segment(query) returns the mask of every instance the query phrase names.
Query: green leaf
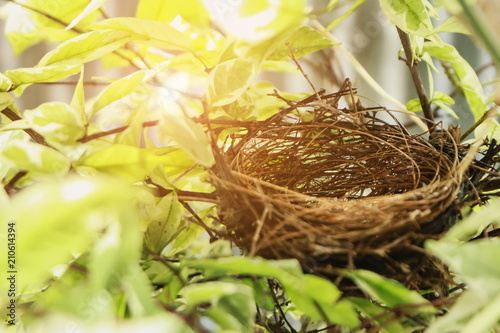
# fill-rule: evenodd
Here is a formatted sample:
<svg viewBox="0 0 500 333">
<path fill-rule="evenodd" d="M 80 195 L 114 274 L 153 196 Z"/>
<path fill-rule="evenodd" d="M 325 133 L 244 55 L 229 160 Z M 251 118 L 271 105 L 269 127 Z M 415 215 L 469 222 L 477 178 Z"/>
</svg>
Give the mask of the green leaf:
<svg viewBox="0 0 500 333">
<path fill-rule="evenodd" d="M 434 104 L 438 106 L 446 111 L 456 119 L 460 118 L 458 116 L 447 104 L 453 105 L 455 102 L 451 97 L 444 93 L 439 91 L 435 91 L 430 101 L 430 103 Z"/>
<path fill-rule="evenodd" d="M 429 37 L 434 34 L 432 23 L 424 4 L 421 0 L 379 0 L 380 5 L 385 15 L 391 23 L 397 26 L 406 33 L 415 34 L 421 37 Z"/>
<path fill-rule="evenodd" d="M 180 204 L 175 195 L 169 194 L 161 199 L 151 214 L 146 234 L 146 241 L 150 249 L 156 254 L 160 254 L 165 247 L 174 240 L 179 233 L 184 229 L 184 225 L 182 222 L 183 211 L 184 211 L 182 204 Z"/>
<path fill-rule="evenodd" d="M 209 14 L 204 6 L 203 1 L 199 0 L 169 1 L 159 0 L 141 0 L 137 8 L 136 17 L 142 19 L 149 19 L 161 21 L 166 23 L 170 23 L 179 15 L 186 21 L 195 26 L 202 28 L 206 28 L 210 26 L 210 19 Z"/>
<path fill-rule="evenodd" d="M 176 236 L 172 243 L 170 251 L 168 255 L 169 257 L 173 256 L 179 252 L 183 251 L 195 241 L 201 237 L 206 230 L 202 227 L 193 223 L 189 223 L 186 228 L 180 234 Z"/>
<path fill-rule="evenodd" d="M 75 31 L 64 30 L 68 23 L 80 14 L 88 4 L 88 0 L 58 0 L 57 2 L 49 3 L 45 0 L 31 0 L 26 4 L 31 9 L 12 3 L 8 3 L 0 7 L 0 16 L 6 17 L 6 26 L 5 33 L 14 50 L 14 54 L 18 55 L 28 47 L 43 41 L 46 41 L 59 43 L 77 35 Z M 83 27 L 97 19 L 100 14 L 94 13 L 85 18 L 78 24 L 76 28 L 83 29 Z M 47 18 L 49 16 L 55 18 L 55 20 Z"/>
<path fill-rule="evenodd" d="M 395 280 L 385 278 L 371 271 L 365 270 L 356 270 L 348 273 L 348 275 L 358 286 L 375 300 L 391 308 L 402 305 L 410 304 L 421 305 L 410 312 L 422 312 L 433 313 L 437 311 L 431 304 L 416 291 L 411 291 Z"/>
<path fill-rule="evenodd" d="M 85 8 L 66 28 L 66 30 L 72 29 L 75 26 L 84 18 L 92 13 L 102 7 L 107 0 L 91 0 L 89 4 Z"/>
<path fill-rule="evenodd" d="M 61 44 L 55 49 L 46 54 L 40 61 L 38 66 L 47 66 L 55 63 L 72 65 L 77 64 L 82 64 L 99 58 L 119 48 L 132 40 L 132 35 L 126 32 L 113 30 L 101 30 L 83 34 L 73 38 Z"/>
<path fill-rule="evenodd" d="M 85 105 L 84 90 L 84 73 L 83 69 L 82 69 L 78 83 L 75 88 L 75 90 L 70 103 L 70 108 L 76 111 L 76 112 L 79 116 L 82 123 L 86 123 Z"/>
<path fill-rule="evenodd" d="M 356 0 L 356 1 L 345 13 L 340 16 L 336 18 L 326 27 L 325 31 L 329 31 L 331 30 L 355 11 L 358 7 L 362 5 L 366 0 Z"/>
<path fill-rule="evenodd" d="M 456 16 L 451 16 L 440 24 L 440 25 L 435 28 L 435 33 L 443 33 L 447 32 L 456 33 L 466 34 L 469 35 L 470 33 L 468 29 L 466 28 L 462 22 L 460 22 Z"/>
<path fill-rule="evenodd" d="M 240 55 L 246 59 L 252 60 L 257 69 L 263 61 L 290 37 L 297 28 L 303 25 L 305 21 L 305 0 L 289 0 L 285 1 L 270 2 L 266 10 L 247 17 L 243 17 L 233 20 L 233 27 L 228 26 L 228 31 L 245 31 L 240 36 L 244 38 L 238 44 L 237 48 Z M 246 4 L 250 9 L 254 1 L 246 0 L 242 6 L 243 9 Z M 248 9 L 247 13 L 252 13 Z"/>
<path fill-rule="evenodd" d="M 452 45 L 446 44 L 441 47 L 437 46 L 430 42 L 426 42 L 423 48 L 423 52 L 428 52 L 432 57 L 449 62 L 453 67 L 459 79 L 464 91 L 464 93 L 475 119 L 479 119 L 483 115 L 486 110 L 486 98 L 483 91 L 481 83 L 474 70 Z"/>
<path fill-rule="evenodd" d="M 490 200 L 487 206 L 482 207 L 471 214 L 451 228 L 442 239 L 445 242 L 454 242 L 458 241 L 463 242 L 467 241 L 478 235 L 490 225 L 499 221 L 500 221 L 500 202 L 497 200 Z"/>
<path fill-rule="evenodd" d="M 239 98 L 247 88 L 253 73 L 253 66 L 251 62 L 238 58 L 236 59 L 228 60 L 216 66 L 214 70 L 212 70 L 209 76 L 209 82 L 207 96 L 209 103 L 213 106 L 222 106 L 233 102 Z"/>
<path fill-rule="evenodd" d="M 448 95 L 442 92 L 438 91 L 435 91 L 431 99 L 431 101 L 439 100 L 447 104 L 451 104 L 451 105 L 455 104 L 455 101 Z"/>
<path fill-rule="evenodd" d="M 31 142 L 15 141 L 10 141 L 0 153 L 0 159 L 2 162 L 18 168 L 22 170 L 33 172 L 37 175 L 44 174 L 53 174 L 61 176 L 69 170 L 70 163 L 65 156 L 53 149 L 42 145 Z"/>
<path fill-rule="evenodd" d="M 349 297 L 346 299 L 355 305 L 356 309 L 360 312 L 366 317 L 373 320 L 372 318 L 379 318 L 374 320 L 377 325 L 381 325 L 385 326 L 381 330 L 381 332 L 386 333 L 396 333 L 405 332 L 404 328 L 399 322 L 395 321 L 391 322 L 387 325 L 384 324 L 389 321 L 394 314 L 388 312 L 386 308 L 376 304 L 369 300 L 363 298 L 357 297 Z"/>
<path fill-rule="evenodd" d="M 455 272 L 473 288 L 476 290 L 487 290 L 489 295 L 500 293 L 500 284 L 498 284 L 498 278 L 500 275 L 500 266 L 494 264 L 500 255 L 500 240 L 495 238 L 489 239 L 476 240 L 473 242 L 465 243 L 459 246 L 442 241 L 438 242 L 434 241 L 427 241 L 425 245 L 430 252 L 451 266 Z"/>
<path fill-rule="evenodd" d="M 90 112 L 89 118 L 91 118 L 99 111 L 106 106 L 128 95 L 141 84 L 145 82 L 145 78 L 147 71 L 141 70 L 119 79 L 112 83 L 101 92 L 94 103 Z"/>
<path fill-rule="evenodd" d="M 180 107 L 160 91 L 156 99 L 159 109 L 164 113 L 159 125 L 160 133 L 160 138 L 166 146 L 170 140 L 174 140 L 180 147 L 194 159 L 205 166 L 211 166 L 215 161 L 212 151 L 210 141 L 201 124 L 196 123 L 185 115 Z"/>
<path fill-rule="evenodd" d="M 187 36 L 178 30 L 166 23 L 153 20 L 124 17 L 120 18 L 116 18 L 104 20 L 89 26 L 90 29 L 105 31 L 109 29 L 117 33 L 120 32 L 132 36 L 133 40 L 150 46 L 167 49 L 180 50 L 192 50 L 192 44 Z"/>
<path fill-rule="evenodd" d="M 62 143 L 73 143 L 78 139 L 84 136 L 85 130 L 80 114 L 74 110 L 67 104 L 58 102 L 51 102 L 49 103 L 45 103 L 34 109 L 25 111 L 24 116 L 34 130 L 43 135 L 46 140 Z"/>
<path fill-rule="evenodd" d="M 2 111 L 10 106 L 15 102 L 11 95 L 7 92 L 0 92 L 0 111 Z"/>
<path fill-rule="evenodd" d="M 422 111 L 422 107 L 419 98 L 415 98 L 407 102 L 406 107 L 408 111 L 417 112 Z"/>
<path fill-rule="evenodd" d="M 162 161 L 162 157 L 154 155 L 151 151 L 127 145 L 114 144 L 110 146 L 92 153 L 87 153 L 74 165 L 78 167 L 90 167 L 105 173 L 108 173 L 120 176 L 131 181 L 142 181 L 150 171 L 157 167 Z"/>
<path fill-rule="evenodd" d="M 468 288 L 451 309 L 449 313 L 437 321 L 429 328 L 429 332 L 441 332 L 444 327 L 465 332 L 475 331 L 484 332 L 493 327 L 500 319 L 500 287 L 498 280 L 500 269 L 496 263 L 500 254 L 500 240 L 496 238 L 478 240 L 457 246 L 448 242 L 448 240 L 434 241 L 427 241 L 425 245 L 426 249 L 449 265 L 460 278 L 467 283 Z"/>
<path fill-rule="evenodd" d="M 471 290 L 467 290 L 461 295 L 450 310 L 443 316 L 438 318 L 426 329 L 425 333 L 459 332 L 463 333 L 472 332 L 486 332 L 487 329 L 479 330 L 479 326 L 467 331 L 462 329 L 471 319 L 475 314 L 481 311 L 489 302 L 488 298 L 484 296 L 481 291 Z"/>
<path fill-rule="evenodd" d="M 1 73 L 0 74 L 0 92 L 5 92 L 10 91 L 12 87 L 12 83 L 9 79 L 8 77 Z"/>
<path fill-rule="evenodd" d="M 184 262 L 184 265 L 194 268 L 203 269 L 205 277 L 223 276 L 227 274 L 234 274 L 253 275 L 273 278 L 278 280 L 297 307 L 309 316 L 317 320 L 324 320 L 324 312 L 332 322 L 343 324 L 352 327 L 356 327 L 359 323 L 356 313 L 351 304 L 344 302 L 335 302 L 340 296 L 340 292 L 333 283 L 317 276 L 308 275 L 304 275 L 300 266 L 296 260 L 266 260 L 259 258 L 233 257 L 228 258 L 204 259 Z"/>
<path fill-rule="evenodd" d="M 189 308 L 193 308 L 197 305 L 209 303 L 213 306 L 205 310 L 204 314 L 210 317 L 224 330 L 249 333 L 253 332 L 254 320 L 256 313 L 254 296 L 252 290 L 249 286 L 239 283 L 231 283 L 218 281 L 195 284 L 191 284 L 183 288 L 180 292 L 184 301 Z"/>
<path fill-rule="evenodd" d="M 293 33 L 288 39 L 289 44 L 295 58 L 299 58 L 313 52 L 339 44 L 326 37 L 320 32 L 308 26 L 304 26 Z M 268 58 L 268 60 L 290 60 L 290 48 L 286 45 L 282 45 L 272 53 Z"/>
</svg>

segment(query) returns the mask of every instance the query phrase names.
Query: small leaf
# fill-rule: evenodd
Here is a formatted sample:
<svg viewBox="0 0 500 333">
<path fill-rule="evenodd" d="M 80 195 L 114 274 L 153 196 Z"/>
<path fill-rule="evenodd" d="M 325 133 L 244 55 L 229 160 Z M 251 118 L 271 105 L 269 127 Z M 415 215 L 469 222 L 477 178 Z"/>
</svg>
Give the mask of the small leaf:
<svg viewBox="0 0 500 333">
<path fill-rule="evenodd" d="M 287 45 L 282 45 L 271 54 L 268 58 L 268 60 L 289 60 L 291 55 L 289 50 L 291 49 L 295 58 L 299 58 L 313 52 L 339 44 L 324 36 L 324 34 L 308 26 L 305 26 L 300 28 L 289 37 L 288 41 L 290 45 L 290 49 Z"/>
<path fill-rule="evenodd" d="M 209 82 L 207 96 L 211 105 L 214 106 L 221 106 L 226 105 L 238 99 L 248 87 L 250 79 L 253 74 L 253 66 L 251 62 L 238 58 L 236 59 L 228 60 L 216 66 L 214 70 L 212 70 L 209 76 Z"/>
<path fill-rule="evenodd" d="M 409 101 L 408 100 L 406 107 L 408 111 L 417 112 L 422 111 L 422 107 L 420 103 L 420 99 L 419 98 L 415 98 Z"/>
<path fill-rule="evenodd" d="M 148 150 L 126 145 L 115 144 L 95 152 L 89 153 L 82 157 L 75 165 L 79 167 L 90 167 L 106 173 L 115 174 L 131 181 L 142 181 L 150 171 L 157 167 L 162 161 L 162 157 L 155 155 Z"/>
<path fill-rule="evenodd" d="M 379 0 L 380 5 L 385 15 L 391 23 L 398 26 L 399 28 L 407 33 L 415 34 L 421 37 L 428 37 L 434 33 L 432 23 L 424 4 L 421 0 Z"/>
<path fill-rule="evenodd" d="M 484 94 L 480 80 L 474 70 L 469 64 L 458 52 L 452 45 L 446 44 L 441 47 L 427 41 L 424 45 L 423 52 L 427 52 L 434 58 L 447 61 L 452 65 L 459 79 L 464 91 L 465 96 L 468 102 L 470 108 L 476 120 L 478 119 L 483 115 L 486 110 L 486 98 Z"/>
<path fill-rule="evenodd" d="M 456 33 L 466 34 L 469 35 L 470 33 L 468 29 L 466 28 L 462 22 L 460 22 L 456 16 L 451 16 L 440 24 L 440 25 L 435 28 L 435 32 L 438 33 L 443 33 L 447 32 Z"/>
<path fill-rule="evenodd" d="M 146 241 L 152 251 L 159 255 L 162 251 L 184 228 L 183 224 L 181 223 L 184 209 L 177 199 L 172 193 L 162 198 L 155 208 L 155 214 L 151 218 L 146 233 Z"/>
<path fill-rule="evenodd" d="M 103 6 L 103 4 L 108 0 L 91 0 L 89 4 L 85 8 L 66 28 L 66 30 L 70 30 L 71 29 L 79 23 L 82 19 Z"/>
<path fill-rule="evenodd" d="M 106 54 L 112 52 L 132 40 L 132 35 L 126 32 L 111 30 L 102 30 L 100 31 L 95 31 L 83 34 L 73 38 L 61 44 L 55 49 L 46 54 L 40 61 L 38 66 L 47 66 L 55 63 L 72 65 L 77 64 L 82 64 L 99 58 Z"/>
<path fill-rule="evenodd" d="M 107 19 L 91 25 L 87 28 L 104 31 L 109 29 L 115 32 L 119 32 L 130 35 L 136 42 L 140 42 L 152 46 L 160 48 L 179 50 L 177 49 L 188 50 L 192 49 L 192 44 L 187 36 L 178 30 L 166 23 L 158 21 L 126 17 Z"/>
<path fill-rule="evenodd" d="M 183 112 L 178 105 L 165 96 L 160 93 L 156 98 L 159 108 L 164 113 L 159 125 L 160 137 L 165 145 L 170 139 L 174 140 L 180 147 L 193 158 L 204 166 L 211 166 L 215 162 L 211 147 L 210 141 L 202 126 L 185 116 Z"/>
<path fill-rule="evenodd" d="M 405 331 L 404 327 L 397 321 L 391 322 L 390 321 L 394 314 L 389 313 L 386 308 L 376 304 L 369 300 L 363 298 L 357 297 L 348 297 L 347 300 L 354 304 L 357 310 L 361 312 L 364 316 L 371 319 L 376 318 L 375 322 L 379 325 L 384 326 L 381 330 L 382 333 L 399 333 Z M 389 321 L 388 325 L 384 324 Z"/>
<path fill-rule="evenodd" d="M 189 223 L 185 229 L 173 240 L 170 252 L 169 252 L 168 256 L 173 256 L 179 252 L 185 250 L 189 246 L 195 241 L 201 237 L 206 230 L 202 227 L 193 223 Z"/>
<path fill-rule="evenodd" d="M 0 92 L 0 111 L 2 111 L 10 106 L 15 102 L 11 95 L 9 93 L 5 92 Z"/>
<path fill-rule="evenodd" d="M 360 288 L 377 301 L 391 308 L 406 304 L 412 304 L 419 305 L 419 307 L 408 311 L 415 312 L 422 312 L 433 313 L 437 311 L 428 301 L 415 291 L 411 291 L 398 282 L 397 281 L 385 278 L 371 271 L 365 270 L 356 270 L 348 273 L 348 275 Z"/>
<path fill-rule="evenodd" d="M 498 283 L 498 276 L 500 276 L 500 266 L 494 264 L 500 255 L 500 240 L 495 237 L 490 239 L 482 239 L 459 245 L 451 244 L 446 241 L 427 241 L 425 247 L 433 254 L 451 266 L 454 272 L 458 274 L 460 278 L 467 282 L 470 287 L 477 291 L 482 290 L 491 296 L 500 292 L 500 286 Z"/>
<path fill-rule="evenodd" d="M 67 104 L 58 102 L 44 103 L 35 109 L 25 111 L 24 114 L 26 120 L 30 123 L 32 128 L 44 136 L 47 140 L 62 143 L 72 143 L 83 136 L 85 131 L 83 122 L 82 122 L 80 114 L 71 108 Z"/>
<path fill-rule="evenodd" d="M 0 159 L 2 162 L 26 171 L 30 171 L 36 174 L 49 174 L 64 175 L 69 169 L 70 163 L 64 155 L 51 148 L 31 142 L 15 141 L 10 141 L 0 153 Z"/>
<path fill-rule="evenodd" d="M 344 13 L 340 16 L 336 18 L 326 27 L 325 31 L 329 31 L 331 30 L 355 11 L 358 7 L 362 5 L 366 0 L 356 0 L 356 2 Z"/>
<path fill-rule="evenodd" d="M 464 242 L 469 240 L 478 235 L 490 225 L 500 220 L 500 202 L 497 200 L 491 200 L 488 204 L 475 211 L 450 229 L 442 239 L 445 242 L 450 242 L 459 241 Z"/>
<path fill-rule="evenodd" d="M 112 83 L 101 92 L 94 103 L 91 111 L 88 118 L 91 118 L 100 110 L 111 103 L 120 99 L 128 95 L 143 82 L 145 77 L 146 71 L 141 70 L 119 79 Z"/>
<path fill-rule="evenodd" d="M 440 107 L 442 109 L 446 111 L 452 116 L 456 119 L 459 119 L 458 115 L 454 112 L 455 111 L 443 102 L 440 100 L 433 100 L 431 103 L 436 105 Z"/>
<path fill-rule="evenodd" d="M 141 0 L 137 8 L 136 17 L 142 19 L 149 19 L 156 20 L 168 23 L 171 23 L 176 17 L 178 15 L 191 24 L 198 27 L 205 28 L 210 27 L 210 18 L 209 14 L 201 0 L 168 1 L 160 0 Z"/>
<path fill-rule="evenodd" d="M 80 117 L 82 124 L 86 122 L 85 108 L 84 87 L 84 73 L 83 69 L 82 69 L 78 83 L 75 88 L 75 90 L 71 101 L 70 104 L 71 109 L 75 110 Z"/>
<path fill-rule="evenodd" d="M 1 73 L 0 74 L 0 92 L 6 92 L 11 90 L 13 84 L 12 83 L 7 76 Z"/>
<path fill-rule="evenodd" d="M 450 96 L 442 92 L 438 91 L 435 91 L 430 101 L 439 100 L 447 104 L 453 105 L 456 102 Z"/>
</svg>

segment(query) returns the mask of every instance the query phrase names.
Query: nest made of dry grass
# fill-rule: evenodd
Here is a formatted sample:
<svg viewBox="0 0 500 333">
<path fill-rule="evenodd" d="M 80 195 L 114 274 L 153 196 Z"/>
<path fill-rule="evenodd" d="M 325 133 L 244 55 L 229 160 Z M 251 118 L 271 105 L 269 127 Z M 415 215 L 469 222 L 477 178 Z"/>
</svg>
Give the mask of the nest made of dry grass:
<svg viewBox="0 0 500 333">
<path fill-rule="evenodd" d="M 463 205 L 477 204 L 481 197 L 472 198 L 471 192 L 477 190 L 465 174 L 458 171 L 468 148 L 458 145 L 448 131 L 435 131 L 431 140 L 410 134 L 395 120 L 396 126 L 379 118 L 381 112 L 391 119 L 392 115 L 382 108 L 364 109 L 357 100 L 354 89 L 346 86 L 338 92 L 331 94 L 318 94 L 297 102 L 287 101 L 290 106 L 268 120 L 260 122 L 239 122 L 223 127 L 241 130 L 231 136 L 221 154 L 217 155 L 213 176 L 219 202 L 219 218 L 225 229 L 220 236 L 231 240 L 248 254 L 277 259 L 297 258 L 305 270 L 331 278 L 345 291 L 352 287 L 341 280 L 345 269 L 369 269 L 385 276 L 396 279 L 413 288 L 442 290 L 449 281 L 449 274 L 444 266 L 430 257 L 422 247 L 423 241 L 430 238 L 439 238 L 459 216 Z M 338 108 L 342 97 L 347 98 L 347 107 Z"/>
</svg>

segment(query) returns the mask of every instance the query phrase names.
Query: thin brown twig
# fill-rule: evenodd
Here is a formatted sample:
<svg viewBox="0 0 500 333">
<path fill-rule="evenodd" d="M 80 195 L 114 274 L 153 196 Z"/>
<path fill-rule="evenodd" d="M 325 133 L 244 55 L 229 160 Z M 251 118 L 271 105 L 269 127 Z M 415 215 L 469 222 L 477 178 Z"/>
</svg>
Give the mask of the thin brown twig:
<svg viewBox="0 0 500 333">
<path fill-rule="evenodd" d="M 111 130 L 95 133 L 90 135 L 86 135 L 83 137 L 77 140 L 78 142 L 85 143 L 95 139 L 101 138 L 110 135 L 119 133 L 125 131 L 125 130 L 130 127 L 127 125 L 125 126 L 119 127 Z M 147 121 L 142 124 L 143 128 L 156 126 L 159 122 L 159 120 L 153 120 L 151 121 Z"/>
<path fill-rule="evenodd" d="M 417 61 L 413 59 L 413 55 L 409 38 L 407 34 L 397 27 L 397 29 L 406 57 L 405 61 L 410 70 L 415 87 L 419 98 L 429 131 L 432 131 L 432 129 L 435 124 L 434 119 L 426 91 L 417 65 Z"/>
<path fill-rule="evenodd" d="M 295 57 L 293 53 L 293 51 L 289 42 L 287 40 L 286 44 L 290 51 L 290 57 L 292 61 L 296 64 L 297 68 L 302 74 L 312 88 L 318 100 L 318 101 L 322 101 L 321 97 L 320 96 L 316 90 L 314 86 L 310 80 L 307 74 L 305 73 L 300 64 Z"/>
<path fill-rule="evenodd" d="M 22 170 L 18 172 L 14 176 L 9 182 L 9 183 L 4 186 L 4 189 L 7 194 L 10 194 L 14 187 L 17 182 L 18 181 L 27 174 L 27 171 L 24 171 Z"/>
<path fill-rule="evenodd" d="M 43 136 L 34 130 L 30 128 L 24 129 L 24 131 L 36 142 L 44 146 L 52 148 L 45 140 Z M 22 119 L 16 112 L 9 107 L 8 107 L 0 112 L 4 114 L 4 115 L 12 121 L 17 121 Z"/>
</svg>

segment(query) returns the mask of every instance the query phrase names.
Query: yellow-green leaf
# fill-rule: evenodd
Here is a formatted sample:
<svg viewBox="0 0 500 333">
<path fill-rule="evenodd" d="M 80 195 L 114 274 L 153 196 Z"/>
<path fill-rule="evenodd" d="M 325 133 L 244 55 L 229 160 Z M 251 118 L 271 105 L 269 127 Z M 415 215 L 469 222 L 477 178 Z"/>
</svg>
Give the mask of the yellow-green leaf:
<svg viewBox="0 0 500 333">
<path fill-rule="evenodd" d="M 65 156 L 53 149 L 42 145 L 31 142 L 17 141 L 12 141 L 6 145 L 0 154 L 0 161 L 17 168 L 37 174 L 49 174 L 64 175 L 69 169 L 70 163 Z"/>
<path fill-rule="evenodd" d="M 40 61 L 38 65 L 41 66 L 46 66 L 57 63 L 64 64 L 82 64 L 99 58 L 106 54 L 110 53 L 132 40 L 132 34 L 123 31 L 109 30 L 100 30 L 83 34 L 66 41 L 58 46 L 58 47 L 44 56 Z"/>
<path fill-rule="evenodd" d="M 0 111 L 1 111 L 10 106 L 14 103 L 14 100 L 10 94 L 6 92 L 0 92 Z"/>
<path fill-rule="evenodd" d="M 408 289 L 398 282 L 381 276 L 371 271 L 365 270 L 356 270 L 348 273 L 348 276 L 365 292 L 377 301 L 389 307 L 394 307 L 407 304 L 415 304 L 420 306 L 411 312 L 422 312 L 433 313 L 437 311 L 431 304 L 416 291 Z"/>
<path fill-rule="evenodd" d="M 70 103 L 70 107 L 78 113 L 82 122 L 86 122 L 85 109 L 84 86 L 84 73 L 83 69 L 82 69 L 78 83 L 75 88 L 75 90 Z"/>
<path fill-rule="evenodd" d="M 339 44 L 334 42 L 325 36 L 320 32 L 310 27 L 304 26 L 292 34 L 288 39 L 291 48 L 289 48 L 286 44 L 283 44 L 269 56 L 268 60 L 289 60 L 291 55 L 290 49 L 295 57 L 299 58 L 313 52 Z"/>
<path fill-rule="evenodd" d="M 184 225 L 182 222 L 182 218 L 184 209 L 177 199 L 175 195 L 171 194 L 162 198 L 158 204 L 152 209 L 150 209 L 151 214 L 146 233 L 146 241 L 151 250 L 155 253 L 160 254 L 165 247 L 184 229 Z"/>
<path fill-rule="evenodd" d="M 131 181 L 142 181 L 150 171 L 157 167 L 162 160 L 160 156 L 157 156 L 148 150 L 126 145 L 115 144 L 97 151 L 88 153 L 75 163 L 77 167 L 90 167 L 102 172 L 117 175 Z"/>
<path fill-rule="evenodd" d="M 29 0 L 29 2 L 24 2 L 30 9 L 15 3 L 11 2 L 5 4 L 0 7 L 0 16 L 6 17 L 5 33 L 17 56 L 28 47 L 42 41 L 46 41 L 59 43 L 76 36 L 78 32 L 72 31 L 64 30 L 65 26 L 72 20 L 80 14 L 88 4 L 88 0 L 55 0 L 51 3 L 46 0 Z M 81 29 L 86 25 L 94 21 L 100 15 L 97 13 L 93 13 L 83 19 L 76 27 Z M 57 20 L 49 19 L 47 15 L 56 19 Z"/>
<path fill-rule="evenodd" d="M 103 91 L 99 95 L 93 105 L 89 117 L 90 118 L 96 114 L 100 110 L 111 103 L 124 97 L 128 95 L 144 81 L 147 71 L 141 70 L 124 77 L 116 81 L 111 84 Z"/>
<path fill-rule="evenodd" d="M 158 0 L 141 0 L 137 8 L 136 17 L 142 19 L 149 19 L 161 21 L 167 23 L 171 23 L 176 17 L 178 15 L 191 24 L 203 28 L 209 27 L 210 23 L 210 18 L 202 0 L 196 0 L 170 1 Z"/>
<path fill-rule="evenodd" d="M 22 68 L 7 71 L 5 74 L 13 85 L 12 89 L 19 86 L 29 84 L 43 82 L 56 82 L 64 79 L 81 71 L 83 67 L 79 65 L 55 64 L 57 65 L 43 66 L 45 67 Z"/>
<path fill-rule="evenodd" d="M 24 116 L 34 130 L 43 135 L 47 140 L 62 143 L 73 143 L 85 134 L 84 124 L 79 113 L 68 105 L 60 102 L 49 102 L 41 105 L 35 109 L 25 111 Z"/>
<path fill-rule="evenodd" d="M 103 30 L 105 31 L 109 29 L 116 32 L 126 33 L 131 35 L 134 41 L 144 43 L 144 44 L 160 48 L 171 49 L 178 49 L 189 50 L 192 48 L 192 44 L 187 36 L 178 30 L 166 23 L 154 20 L 143 19 L 124 17 L 116 18 L 104 20 L 90 26 L 87 28 L 98 30 Z"/>
<path fill-rule="evenodd" d="M 166 145 L 172 139 L 187 153 L 198 162 L 205 166 L 211 166 L 215 162 L 211 147 L 210 141 L 202 126 L 185 116 L 178 105 L 163 95 L 159 94 L 157 100 L 160 108 L 163 112 L 163 117 L 159 125 L 161 139 Z"/>
<path fill-rule="evenodd" d="M 477 120 L 483 115 L 486 110 L 486 98 L 484 94 L 480 80 L 474 70 L 470 65 L 459 53 L 452 45 L 446 44 L 441 47 L 430 42 L 426 42 L 423 48 L 423 52 L 427 52 L 434 58 L 447 61 L 452 65 L 459 79 L 464 91 L 465 96 L 467 100 L 472 113 Z"/>
<path fill-rule="evenodd" d="M 0 92 L 5 92 L 10 91 L 12 87 L 12 83 L 9 79 L 8 77 L 1 73 L 0 74 Z"/>
<path fill-rule="evenodd" d="M 209 76 L 208 97 L 209 101 L 212 106 L 221 106 L 226 105 L 238 99 L 248 87 L 251 78 L 253 74 L 253 67 L 252 63 L 243 59 L 238 58 L 236 59 L 228 60 L 216 66 Z"/>
<path fill-rule="evenodd" d="M 392 24 L 396 25 L 405 32 L 415 34 L 422 37 L 427 37 L 433 34 L 433 28 L 431 20 L 422 0 L 379 0 L 380 5 L 385 15 Z"/>
<path fill-rule="evenodd" d="M 66 30 L 68 30 L 72 28 L 78 24 L 83 18 L 89 15 L 93 12 L 99 9 L 108 0 L 91 0 L 90 2 L 85 8 L 66 28 Z"/>
</svg>

